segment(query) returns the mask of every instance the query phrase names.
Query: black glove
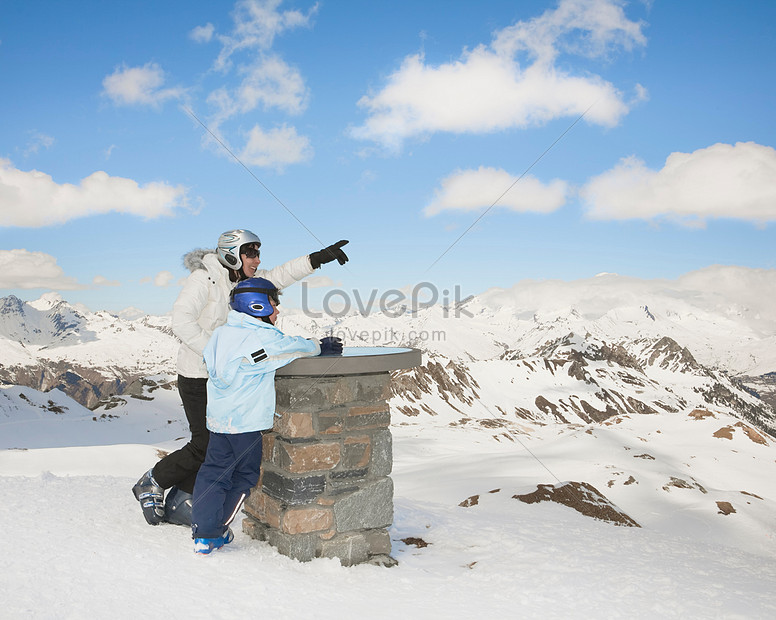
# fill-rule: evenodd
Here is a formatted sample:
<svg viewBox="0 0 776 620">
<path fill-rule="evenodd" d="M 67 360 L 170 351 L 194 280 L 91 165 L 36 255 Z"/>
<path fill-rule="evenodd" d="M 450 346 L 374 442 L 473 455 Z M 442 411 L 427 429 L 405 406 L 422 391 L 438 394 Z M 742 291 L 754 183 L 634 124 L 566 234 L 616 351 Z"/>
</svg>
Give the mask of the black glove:
<svg viewBox="0 0 776 620">
<path fill-rule="evenodd" d="M 322 265 L 333 261 L 336 259 L 340 265 L 344 265 L 349 260 L 346 254 L 341 248 L 350 242 L 347 240 L 342 240 L 321 250 L 310 254 L 309 256 L 312 268 L 317 269 Z"/>
<path fill-rule="evenodd" d="M 325 337 L 320 340 L 321 350 L 320 356 L 330 356 L 341 355 L 343 351 L 342 339 L 337 337 Z"/>
</svg>

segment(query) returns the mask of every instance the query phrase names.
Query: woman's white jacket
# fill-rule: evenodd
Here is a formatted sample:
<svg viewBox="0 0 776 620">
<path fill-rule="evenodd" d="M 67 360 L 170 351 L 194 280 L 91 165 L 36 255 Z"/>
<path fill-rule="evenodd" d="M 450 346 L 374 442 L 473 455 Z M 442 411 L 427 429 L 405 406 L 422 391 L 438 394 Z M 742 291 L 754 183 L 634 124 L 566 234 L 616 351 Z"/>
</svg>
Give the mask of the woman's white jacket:
<svg viewBox="0 0 776 620">
<path fill-rule="evenodd" d="M 228 270 L 220 264 L 214 251 L 199 249 L 188 253 L 184 258 L 184 265 L 191 271 L 173 307 L 172 318 L 172 331 L 181 342 L 178 353 L 177 374 L 191 378 L 207 378 L 208 374 L 203 358 L 203 351 L 215 328 L 225 323 L 229 310 L 229 295 L 234 285 L 230 280 Z M 282 289 L 314 272 L 308 256 L 302 256 L 269 270 L 257 270 L 253 277 L 265 278 Z"/>
</svg>

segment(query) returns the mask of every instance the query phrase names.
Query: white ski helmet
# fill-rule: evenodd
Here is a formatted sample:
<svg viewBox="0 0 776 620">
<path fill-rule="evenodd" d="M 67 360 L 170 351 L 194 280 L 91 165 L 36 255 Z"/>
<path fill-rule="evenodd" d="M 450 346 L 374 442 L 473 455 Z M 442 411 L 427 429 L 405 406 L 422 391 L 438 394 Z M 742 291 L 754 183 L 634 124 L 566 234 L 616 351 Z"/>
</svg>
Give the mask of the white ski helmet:
<svg viewBox="0 0 776 620">
<path fill-rule="evenodd" d="M 242 229 L 237 229 L 223 232 L 218 239 L 217 250 L 217 256 L 220 263 L 227 268 L 237 271 L 242 267 L 242 260 L 240 256 L 240 249 L 244 244 L 256 243 L 260 248 L 261 244 L 259 237 L 250 231 Z"/>
</svg>

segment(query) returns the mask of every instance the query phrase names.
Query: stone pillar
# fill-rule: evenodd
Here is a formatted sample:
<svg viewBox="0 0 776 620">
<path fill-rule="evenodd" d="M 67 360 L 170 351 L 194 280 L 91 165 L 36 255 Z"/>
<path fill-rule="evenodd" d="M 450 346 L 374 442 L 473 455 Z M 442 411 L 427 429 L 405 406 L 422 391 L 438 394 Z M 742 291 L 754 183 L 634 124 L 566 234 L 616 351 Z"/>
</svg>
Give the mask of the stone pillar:
<svg viewBox="0 0 776 620">
<path fill-rule="evenodd" d="M 267 541 L 285 555 L 304 562 L 319 557 L 337 558 L 346 566 L 367 562 L 393 566 L 388 528 L 393 520 L 392 443 L 388 402 L 390 370 L 420 364 L 420 353 L 412 349 L 380 349 L 381 354 L 374 354 L 375 348 L 361 350 L 348 348 L 344 358 L 308 358 L 296 361 L 276 374 L 277 415 L 273 431 L 264 433 L 262 472 L 260 480 L 245 503 L 243 530 L 254 538 Z"/>
</svg>

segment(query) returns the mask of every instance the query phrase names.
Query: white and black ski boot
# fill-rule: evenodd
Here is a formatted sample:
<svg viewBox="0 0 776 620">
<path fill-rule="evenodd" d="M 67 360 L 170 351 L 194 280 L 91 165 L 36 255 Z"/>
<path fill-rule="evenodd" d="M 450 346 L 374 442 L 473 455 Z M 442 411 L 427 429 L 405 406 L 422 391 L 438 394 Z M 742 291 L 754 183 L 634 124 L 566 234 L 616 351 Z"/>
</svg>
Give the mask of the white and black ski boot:
<svg viewBox="0 0 776 620">
<path fill-rule="evenodd" d="M 152 525 L 156 525 L 163 521 L 165 514 L 164 497 L 164 489 L 154 480 L 151 469 L 143 475 L 134 486 L 132 490 L 135 497 L 140 503 L 143 514 L 148 524 Z"/>
<path fill-rule="evenodd" d="M 164 520 L 169 523 L 191 527 L 192 495 L 181 490 L 174 485 L 170 490 L 165 501 L 165 507 Z"/>
</svg>

